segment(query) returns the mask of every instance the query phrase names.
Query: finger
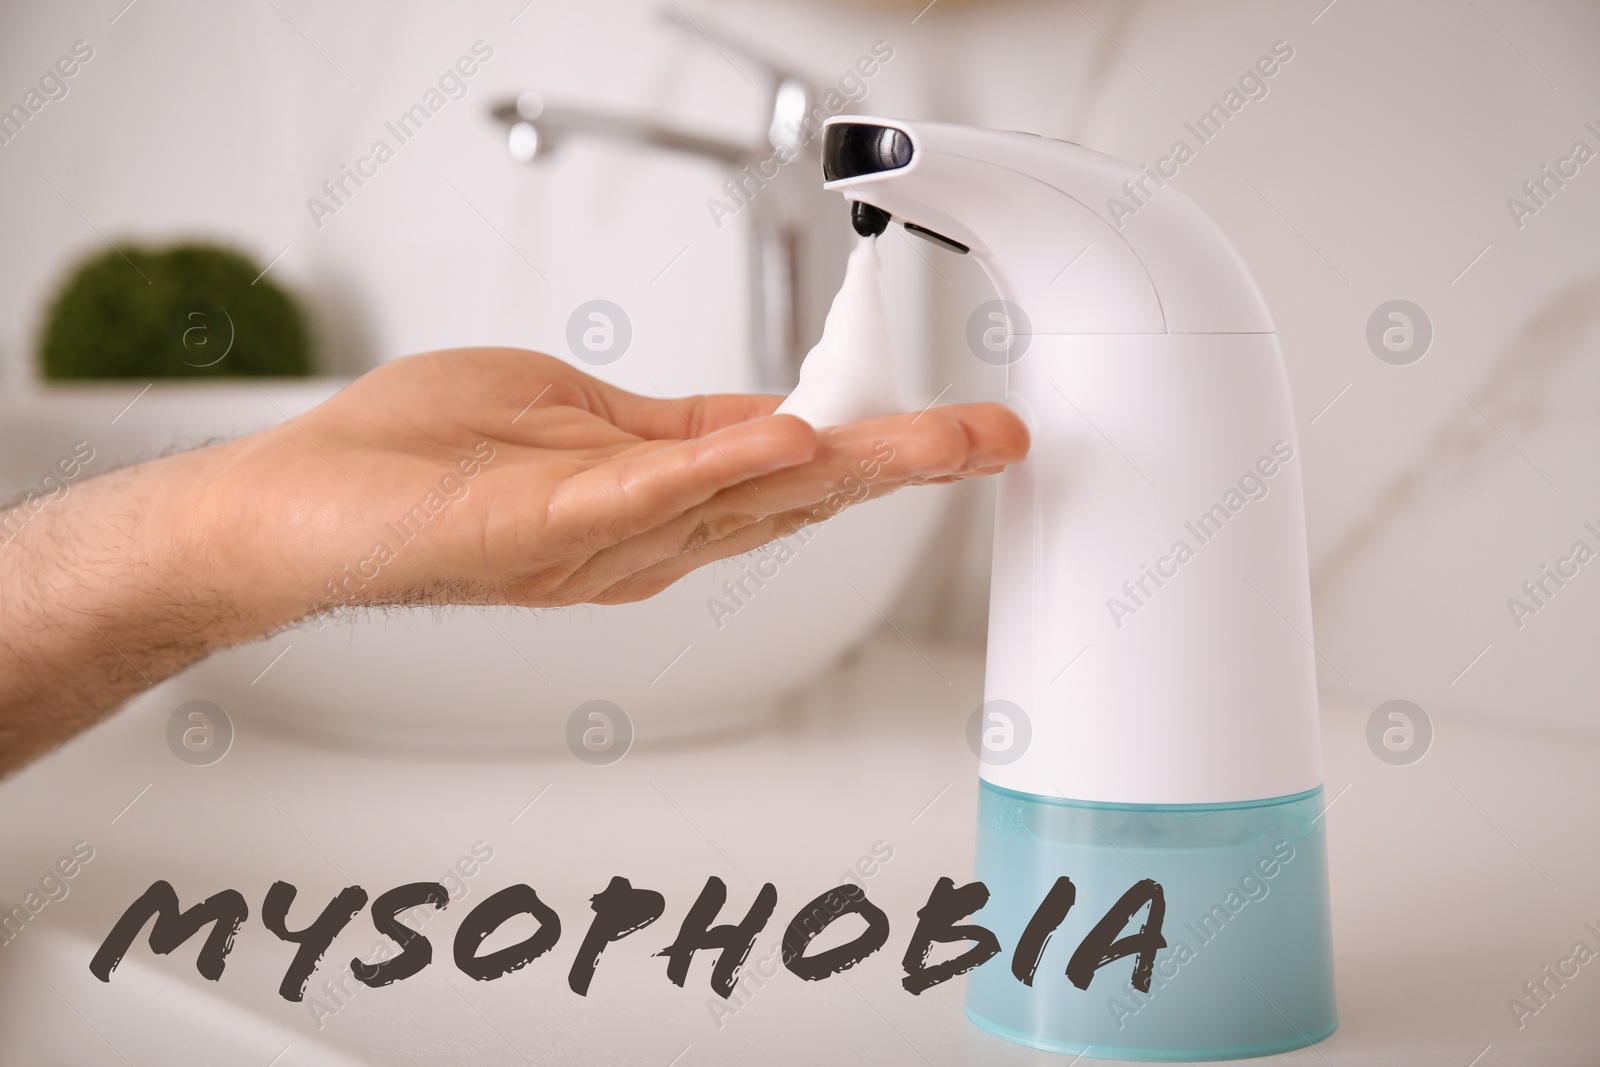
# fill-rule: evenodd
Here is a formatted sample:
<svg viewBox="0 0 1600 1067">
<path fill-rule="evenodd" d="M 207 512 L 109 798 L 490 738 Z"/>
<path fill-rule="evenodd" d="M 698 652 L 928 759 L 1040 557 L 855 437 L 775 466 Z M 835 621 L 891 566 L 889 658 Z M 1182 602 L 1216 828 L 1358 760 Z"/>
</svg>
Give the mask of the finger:
<svg viewBox="0 0 1600 1067">
<path fill-rule="evenodd" d="M 650 398 L 598 382 L 596 394 L 605 415 L 618 427 L 647 439 L 669 438 L 684 439 L 702 436 L 741 422 L 772 414 L 784 398 L 778 396 L 755 394 L 717 394 L 672 398 L 662 397 Z"/>
<path fill-rule="evenodd" d="M 496 435 L 498 439 L 513 445 L 560 452 L 575 458 L 599 458 L 642 443 L 643 438 L 616 426 L 605 416 L 582 407 L 565 404 L 548 405 L 542 401 L 537 407 L 514 421 L 508 422 Z"/>
<path fill-rule="evenodd" d="M 985 467 L 952 475 L 928 479 L 925 484 L 936 485 L 956 483 L 974 477 L 988 476 L 1000 473 L 1006 468 L 1002 466 Z"/>
<path fill-rule="evenodd" d="M 817 448 L 817 435 L 805 422 L 786 415 L 740 423 L 702 438 L 669 443 L 651 442 L 616 459 L 579 471 L 556 486 L 546 507 L 544 536 L 550 544 L 571 546 L 572 554 L 583 558 L 659 526 L 700 505 L 725 489 L 813 459 Z"/>
<path fill-rule="evenodd" d="M 821 502 L 762 518 L 720 539 L 669 557 L 620 579 L 601 591 L 586 598 L 590 602 L 606 604 L 631 602 L 654 595 L 693 571 L 711 563 L 752 552 L 780 538 L 810 539 L 804 530 L 833 518 L 850 507 L 886 496 L 919 482 L 897 481 L 875 485 L 868 494 L 839 506 Z"/>
<path fill-rule="evenodd" d="M 612 396 L 575 395 L 571 388 L 552 389 L 503 427 L 498 435 L 515 443 L 547 448 L 600 447 L 617 440 L 687 440 L 705 436 L 734 425 L 771 414 L 782 398 L 744 395 L 718 395 L 654 401 L 613 390 L 615 394 L 624 395 L 649 407 L 649 411 L 614 402 Z"/>
<path fill-rule="evenodd" d="M 645 570 L 675 556 L 721 540 L 768 517 L 811 507 L 837 512 L 850 504 L 877 495 L 877 488 L 924 481 L 1020 459 L 1026 448 L 1026 430 L 1012 412 L 998 405 L 987 404 L 935 409 L 920 416 L 903 415 L 861 422 L 824 431 L 818 438 L 820 446 L 812 461 L 775 472 L 771 476 L 730 483 L 726 489 L 653 528 L 600 549 L 570 575 L 574 583 L 598 583 L 600 589 L 629 573 Z"/>
<path fill-rule="evenodd" d="M 973 404 L 931 409 L 919 415 L 895 415 L 822 430 L 818 452 L 812 463 L 782 471 L 724 493 L 701 509 L 706 514 L 686 516 L 688 520 L 707 519 L 714 508 L 755 515 L 770 515 L 829 497 L 856 492 L 861 484 L 933 478 L 1012 463 L 1025 457 L 1028 445 L 1027 429 L 1010 409 L 994 404 Z"/>
<path fill-rule="evenodd" d="M 589 413 L 631 435 L 646 439 L 684 439 L 701 436 L 737 423 L 772 413 L 782 398 L 756 395 L 708 395 L 672 399 L 644 397 L 604 382 L 563 361 L 541 353 L 511 348 L 469 348 L 437 351 L 394 361 L 371 376 L 368 392 L 379 378 L 405 394 L 397 408 L 406 412 L 450 394 L 463 400 L 463 418 L 479 432 L 517 443 L 530 443 L 522 435 L 536 433 L 551 409 L 566 407 Z"/>
</svg>

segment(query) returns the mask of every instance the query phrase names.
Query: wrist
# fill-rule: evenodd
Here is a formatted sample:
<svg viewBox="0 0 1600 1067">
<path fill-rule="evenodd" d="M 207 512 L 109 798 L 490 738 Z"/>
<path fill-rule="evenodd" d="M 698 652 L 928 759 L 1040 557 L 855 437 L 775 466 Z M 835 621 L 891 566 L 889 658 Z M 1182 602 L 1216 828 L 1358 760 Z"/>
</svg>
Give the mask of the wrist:
<svg viewBox="0 0 1600 1067">
<path fill-rule="evenodd" d="M 179 600 L 178 609 L 206 623 L 206 652 L 259 637 L 297 621 L 310 612 L 314 599 L 303 568 L 284 539 L 288 525 L 285 514 L 293 505 L 272 496 L 272 487 L 280 483 L 275 434 L 270 432 L 169 457 L 151 477 L 140 505 L 149 522 L 139 548 L 153 575 L 159 575 Z"/>
</svg>

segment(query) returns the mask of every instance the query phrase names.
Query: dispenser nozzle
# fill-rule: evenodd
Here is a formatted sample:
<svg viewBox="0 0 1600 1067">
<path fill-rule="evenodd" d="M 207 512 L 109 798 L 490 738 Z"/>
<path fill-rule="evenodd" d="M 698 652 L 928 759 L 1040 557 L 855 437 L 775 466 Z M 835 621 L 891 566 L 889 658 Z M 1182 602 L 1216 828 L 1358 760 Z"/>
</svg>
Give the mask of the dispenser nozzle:
<svg viewBox="0 0 1600 1067">
<path fill-rule="evenodd" d="M 860 201 L 853 201 L 851 211 L 851 221 L 856 232 L 863 237 L 882 235 L 891 220 L 890 214 L 878 208 Z"/>
</svg>

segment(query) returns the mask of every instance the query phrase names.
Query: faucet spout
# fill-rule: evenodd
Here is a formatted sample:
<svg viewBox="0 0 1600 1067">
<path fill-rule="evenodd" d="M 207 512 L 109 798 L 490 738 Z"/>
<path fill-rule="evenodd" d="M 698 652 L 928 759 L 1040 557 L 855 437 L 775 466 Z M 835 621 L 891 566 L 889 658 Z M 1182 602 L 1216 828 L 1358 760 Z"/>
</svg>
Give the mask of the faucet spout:
<svg viewBox="0 0 1600 1067">
<path fill-rule="evenodd" d="M 552 152 L 570 137 L 588 135 L 693 156 L 735 168 L 755 160 L 759 151 L 753 145 L 710 137 L 651 120 L 572 107 L 549 106 L 536 94 L 524 93 L 515 100 L 503 102 L 490 110 L 493 117 L 509 127 L 511 152 L 521 162 L 528 162 Z"/>
</svg>

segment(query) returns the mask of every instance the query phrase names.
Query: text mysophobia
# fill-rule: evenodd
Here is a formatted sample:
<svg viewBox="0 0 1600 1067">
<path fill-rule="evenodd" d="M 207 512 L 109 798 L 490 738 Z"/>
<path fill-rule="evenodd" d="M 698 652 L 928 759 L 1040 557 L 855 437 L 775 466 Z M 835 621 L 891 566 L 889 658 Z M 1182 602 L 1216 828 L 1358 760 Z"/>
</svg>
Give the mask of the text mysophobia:
<svg viewBox="0 0 1600 1067">
<path fill-rule="evenodd" d="M 218 981 L 250 908 L 240 892 L 227 888 L 184 910 L 170 882 L 156 880 L 122 915 L 90 961 L 89 971 L 105 983 L 148 923 L 154 920 L 147 942 L 156 954 L 169 954 L 209 924 L 210 930 L 196 957 L 197 970 L 207 980 Z M 802 904 L 783 930 L 782 965 L 802 980 L 817 982 L 856 966 L 889 942 L 891 922 L 858 885 L 847 881 Z M 465 915 L 454 936 L 453 957 L 458 970 L 477 981 L 493 981 L 523 968 L 551 951 L 563 935 L 561 917 L 527 884 L 515 884 L 491 894 Z M 999 956 L 1003 948 L 991 929 L 963 921 L 988 903 L 990 892 L 982 881 L 959 885 L 941 876 L 917 916 L 917 922 L 903 956 L 902 987 L 915 996 Z M 676 938 L 656 955 L 666 958 L 666 977 L 684 987 L 694 955 L 702 950 L 718 954 L 709 978 L 713 992 L 725 999 L 733 993 L 741 969 L 778 904 L 775 885 L 765 883 L 742 918 L 717 924 L 728 896 L 725 882 L 713 875 L 682 919 Z M 1070 957 L 1064 974 L 1077 989 L 1087 990 L 1098 969 L 1133 956 L 1132 986 L 1148 993 L 1156 953 L 1167 945 L 1161 933 L 1166 907 L 1162 885 L 1143 878 L 1110 904 Z M 444 909 L 451 901 L 447 888 L 439 882 L 415 882 L 384 891 L 370 903 L 373 927 L 398 948 L 349 964 L 357 981 L 375 989 L 411 977 L 432 963 L 433 943 L 401 918 L 417 907 Z M 267 890 L 259 918 L 272 934 L 298 947 L 278 989 L 284 1000 L 301 1002 L 311 975 L 334 940 L 368 903 L 368 891 L 355 885 L 338 892 L 305 926 L 292 930 L 288 917 L 298 889 L 280 880 Z M 592 917 L 567 973 L 569 989 L 587 997 L 604 948 L 653 924 L 666 911 L 664 895 L 617 876 L 591 898 Z M 1050 887 L 1014 947 L 1009 967 L 1018 982 L 1031 986 L 1048 942 L 1076 903 L 1077 887 L 1063 875 Z M 864 928 L 850 941 L 813 953 L 811 943 L 835 922 L 853 914 Z M 482 947 L 505 923 L 531 916 L 537 929 L 519 943 L 484 953 Z M 969 942 L 964 952 L 934 964 L 927 962 L 936 945 Z M 1142 910 L 1145 921 L 1125 934 Z"/>
</svg>

